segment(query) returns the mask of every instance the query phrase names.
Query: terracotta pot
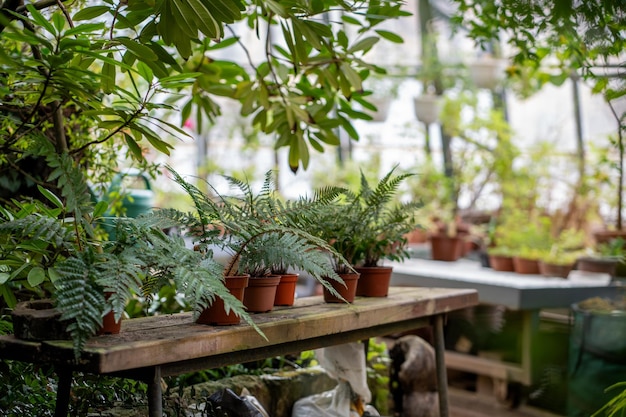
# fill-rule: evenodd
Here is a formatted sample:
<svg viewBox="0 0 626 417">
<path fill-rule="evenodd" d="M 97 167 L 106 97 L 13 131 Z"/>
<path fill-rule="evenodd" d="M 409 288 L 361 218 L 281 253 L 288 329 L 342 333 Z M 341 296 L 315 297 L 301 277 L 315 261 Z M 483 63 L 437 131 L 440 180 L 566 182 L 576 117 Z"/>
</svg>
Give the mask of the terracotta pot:
<svg viewBox="0 0 626 417">
<path fill-rule="evenodd" d="M 617 266 L 619 262 L 617 259 L 604 258 L 588 257 L 582 257 L 577 259 L 575 266 L 575 269 L 583 271 L 598 273 L 606 273 L 614 277 L 616 274 Z"/>
<path fill-rule="evenodd" d="M 539 268 L 539 264 L 538 260 L 519 257 L 515 256 L 517 257 L 513 257 L 513 263 L 515 272 L 521 274 L 540 274 Z"/>
<path fill-rule="evenodd" d="M 374 297 L 387 297 L 389 289 L 392 271 L 392 266 L 376 266 L 374 267 L 355 267 L 355 270 L 360 273 L 360 276 L 357 283 L 356 296 Z"/>
<path fill-rule="evenodd" d="M 495 255 L 489 254 L 489 264 L 492 269 L 496 271 L 511 272 L 515 271 L 513 263 L 513 258 L 510 256 L 499 255 Z"/>
<path fill-rule="evenodd" d="M 224 303 L 222 299 L 216 298 L 211 306 L 210 306 L 202 312 L 196 321 L 196 323 L 202 324 L 221 325 L 232 325 L 240 323 L 240 318 L 231 311 L 226 314 Z M 241 276 L 233 276 L 225 277 L 225 285 L 232 295 L 239 300 L 243 301 L 245 290 L 248 284 L 249 279 L 249 275 L 243 275 Z"/>
<path fill-rule="evenodd" d="M 420 228 L 416 228 L 416 229 L 408 233 L 405 237 L 407 239 L 408 243 L 415 244 L 424 243 L 428 241 L 428 234 L 425 230 Z"/>
<path fill-rule="evenodd" d="M 431 235 L 429 239 L 431 243 L 431 257 L 433 260 L 444 261 L 456 261 L 461 257 L 464 249 L 463 240 L 459 237 L 450 237 L 446 235 Z"/>
<path fill-rule="evenodd" d="M 115 321 L 115 312 L 111 311 L 104 316 L 103 317 L 103 323 L 102 328 L 98 331 L 97 335 L 117 334 L 121 333 L 122 319 Z"/>
<path fill-rule="evenodd" d="M 614 239 L 621 238 L 626 241 L 626 230 L 603 230 L 599 231 L 593 232 L 593 236 L 597 244 L 608 243 Z"/>
<path fill-rule="evenodd" d="M 350 273 L 346 274 L 339 274 L 345 283 L 345 286 L 338 282 L 330 279 L 328 281 L 331 285 L 347 302 L 351 303 L 355 300 L 357 286 L 360 275 L 359 273 Z M 345 301 L 333 295 L 324 286 L 323 293 L 324 301 L 328 303 L 341 303 Z"/>
<path fill-rule="evenodd" d="M 115 321 L 115 312 L 111 311 L 103 316 L 103 324 L 101 329 L 97 333 L 98 335 L 115 334 L 119 334 L 121 330 L 121 325 L 122 319 Z M 110 293 L 106 292 L 105 295 L 105 299 L 109 300 L 109 297 L 114 293 Z"/>
<path fill-rule="evenodd" d="M 243 302 L 248 311 L 252 313 L 261 313 L 271 311 L 274 305 L 277 288 L 281 279 L 281 275 L 269 275 L 271 276 L 257 277 L 250 277 L 244 296 Z"/>
<path fill-rule="evenodd" d="M 282 274 L 276 292 L 274 303 L 275 306 L 291 306 L 294 304 L 295 298 L 296 287 L 299 274 Z"/>
<path fill-rule="evenodd" d="M 561 264 L 557 264 L 540 261 L 539 264 L 539 268 L 541 275 L 545 276 L 554 277 L 567 278 L 570 272 L 573 268 L 573 264 L 569 264 L 565 265 Z"/>
</svg>

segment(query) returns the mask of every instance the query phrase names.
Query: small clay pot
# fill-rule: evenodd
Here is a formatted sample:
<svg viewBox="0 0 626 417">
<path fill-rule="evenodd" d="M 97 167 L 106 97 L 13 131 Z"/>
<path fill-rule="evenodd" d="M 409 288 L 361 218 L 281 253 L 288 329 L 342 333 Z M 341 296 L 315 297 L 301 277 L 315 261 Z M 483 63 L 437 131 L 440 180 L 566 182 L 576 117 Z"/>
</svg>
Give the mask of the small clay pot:
<svg viewBox="0 0 626 417">
<path fill-rule="evenodd" d="M 323 293 L 324 301 L 328 303 L 342 303 L 346 301 L 350 303 L 354 302 L 358 281 L 360 277 L 360 273 L 350 273 L 346 274 L 338 274 L 343 280 L 346 286 L 334 280 L 328 279 L 328 281 L 331 285 L 345 300 L 345 301 L 338 297 L 330 293 L 330 292 L 325 286 L 323 289 Z"/>
<path fill-rule="evenodd" d="M 375 297 L 387 297 L 393 268 L 390 266 L 375 266 L 373 267 L 355 267 L 355 269 L 360 275 L 357 283 L 356 296 Z"/>
</svg>

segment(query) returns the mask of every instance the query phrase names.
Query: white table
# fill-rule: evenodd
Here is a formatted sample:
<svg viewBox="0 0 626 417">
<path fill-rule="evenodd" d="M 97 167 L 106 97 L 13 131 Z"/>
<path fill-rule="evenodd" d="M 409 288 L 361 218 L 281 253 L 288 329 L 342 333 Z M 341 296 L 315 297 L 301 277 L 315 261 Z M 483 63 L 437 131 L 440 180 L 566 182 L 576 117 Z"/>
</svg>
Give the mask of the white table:
<svg viewBox="0 0 626 417">
<path fill-rule="evenodd" d="M 478 291 L 480 304 L 500 305 L 512 310 L 518 310 L 522 313 L 521 346 L 520 363 L 511 363 L 450 351 L 446 351 L 446 363 L 449 368 L 491 377 L 498 385 L 516 381 L 527 386 L 533 383 L 533 366 L 531 352 L 539 321 L 539 313 L 540 309 L 569 308 L 572 304 L 587 298 L 596 296 L 605 297 L 613 297 L 622 286 L 591 278 L 567 279 L 534 275 L 525 275 L 509 272 L 499 272 L 482 266 L 479 262 L 462 259 L 454 262 L 446 262 L 421 259 L 410 259 L 400 263 L 389 263 L 394 267 L 391 285 L 396 286 L 453 288 L 472 288 Z M 505 387 L 503 396 L 507 396 Z"/>
</svg>

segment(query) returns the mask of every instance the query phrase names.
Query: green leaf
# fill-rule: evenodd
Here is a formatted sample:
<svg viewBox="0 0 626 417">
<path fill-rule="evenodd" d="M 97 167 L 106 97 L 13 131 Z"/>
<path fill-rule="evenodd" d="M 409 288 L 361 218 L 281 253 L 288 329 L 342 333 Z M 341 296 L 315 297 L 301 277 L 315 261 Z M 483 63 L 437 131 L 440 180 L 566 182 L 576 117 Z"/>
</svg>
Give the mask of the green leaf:
<svg viewBox="0 0 626 417">
<path fill-rule="evenodd" d="M 39 185 L 37 186 L 39 190 L 44 196 L 48 200 L 52 203 L 58 208 L 63 208 L 64 206 L 62 201 L 53 193 L 47 189 Z"/>
<path fill-rule="evenodd" d="M 309 136 L 309 142 L 314 149 L 319 152 L 322 153 L 324 152 L 324 149 L 320 142 L 313 137 L 314 136 Z"/>
<path fill-rule="evenodd" d="M 349 48 L 348 51 L 350 53 L 354 53 L 360 51 L 367 51 L 373 47 L 379 40 L 379 38 L 375 37 L 369 37 L 362 39 Z"/>
<path fill-rule="evenodd" d="M 53 284 L 60 278 L 60 274 L 53 268 L 48 268 L 48 275 L 50 279 L 50 280 Z"/>
<path fill-rule="evenodd" d="M 399 44 L 404 43 L 404 39 L 402 37 L 395 33 L 389 31 L 383 30 L 376 30 L 375 32 L 380 36 L 385 39 L 394 43 L 398 43 Z"/>
<path fill-rule="evenodd" d="M 116 84 L 115 77 L 116 79 L 116 66 L 107 61 L 103 63 L 101 77 L 101 87 L 104 93 L 109 94 L 113 92 L 115 88 Z M 108 57 L 112 60 L 114 55 L 111 52 Z"/>
<path fill-rule="evenodd" d="M 99 201 L 94 208 L 93 217 L 96 218 L 100 217 L 104 215 L 108 209 L 108 203 L 105 201 Z"/>
<path fill-rule="evenodd" d="M 183 33 L 193 39 L 197 38 L 198 34 L 198 28 L 195 19 L 193 10 L 188 5 L 186 1 L 180 0 L 167 0 L 173 17 L 178 27 L 172 29 L 177 30 L 182 29 Z"/>
<path fill-rule="evenodd" d="M 26 7 L 30 14 L 32 18 L 38 25 L 42 27 L 51 34 L 56 35 L 57 33 L 55 28 L 33 5 L 29 3 Z"/>
<path fill-rule="evenodd" d="M 143 153 L 141 148 L 137 143 L 129 134 L 125 133 L 124 132 L 124 136 L 126 143 L 135 159 L 139 161 L 143 160 Z"/>
<path fill-rule="evenodd" d="M 2 285 L 0 285 L 0 294 L 9 308 L 14 308 L 17 303 L 17 300 L 12 290 L 6 286 Z"/>
<path fill-rule="evenodd" d="M 40 267 L 33 267 L 29 272 L 27 278 L 28 283 L 33 287 L 35 287 L 39 285 L 45 281 L 45 277 L 46 277 L 44 269 Z"/>
<path fill-rule="evenodd" d="M 195 13 L 194 20 L 198 26 L 198 29 L 204 34 L 209 37 L 214 38 L 223 37 L 223 28 L 201 0 L 187 0 L 188 5 L 193 11 Z"/>
<path fill-rule="evenodd" d="M 105 26 L 104 23 L 85 23 L 71 28 L 64 32 L 64 36 L 73 36 L 81 34 L 85 34 L 94 32 L 102 30 Z M 87 38 L 84 40 L 88 42 Z"/>
<path fill-rule="evenodd" d="M 66 22 L 65 18 L 62 14 L 57 12 L 52 15 L 52 21 L 58 33 L 62 32 L 65 26 Z"/>
<path fill-rule="evenodd" d="M 126 48 L 140 59 L 144 61 L 153 61 L 158 59 L 158 56 L 147 46 L 139 43 L 129 38 L 125 37 L 119 37 L 114 39 L 122 44 L 126 47 Z"/>
<path fill-rule="evenodd" d="M 288 18 L 290 16 L 289 15 L 286 10 L 279 2 L 272 0 L 265 0 L 266 5 L 271 11 L 279 16 L 284 18 Z"/>
<path fill-rule="evenodd" d="M 170 155 L 170 149 L 173 147 L 158 137 L 153 131 L 145 127 L 135 123 L 132 123 L 131 126 L 134 129 L 140 132 L 150 143 L 155 149 L 162 153 L 166 155 Z"/>
<path fill-rule="evenodd" d="M 340 140 L 338 136 L 332 131 L 328 131 L 324 132 L 320 132 L 320 134 L 316 134 L 315 136 L 325 143 L 332 146 L 339 146 L 340 144 Z"/>
<path fill-rule="evenodd" d="M 141 77 L 149 83 L 152 83 L 154 76 L 154 75 L 150 67 L 145 63 L 141 61 L 139 61 L 136 66 L 137 70 Z"/>
<path fill-rule="evenodd" d="M 349 120 L 342 117 L 339 117 L 342 123 L 342 126 L 344 129 L 352 139 L 356 140 L 360 139 L 358 133 Z"/>
<path fill-rule="evenodd" d="M 294 36 L 296 43 L 296 47 L 298 47 L 298 43 L 301 42 L 306 46 L 306 43 L 302 37 L 297 35 L 303 35 L 311 46 L 320 51 L 322 47 L 319 34 L 314 30 L 312 25 L 310 21 L 301 21 L 296 19 L 293 20 L 294 30 Z M 301 59 L 305 57 L 302 55 Z M 305 56 L 308 57 L 308 54 Z"/>
<path fill-rule="evenodd" d="M 10 278 L 10 273 L 0 272 L 0 285 L 5 284 Z"/>
<path fill-rule="evenodd" d="M 151 42 L 146 45 L 154 52 L 157 57 L 159 61 L 169 65 L 177 70 L 177 71 L 182 72 L 182 70 L 176 60 L 163 46 L 155 42 Z"/>
<path fill-rule="evenodd" d="M 304 139 L 300 133 L 298 136 L 298 140 L 299 156 L 302 163 L 303 169 L 307 170 L 309 163 L 310 159 L 310 155 L 308 147 Z"/>
<path fill-rule="evenodd" d="M 342 21 L 349 24 L 361 26 L 363 24 L 359 20 L 351 16 L 347 15 L 342 15 L 341 20 L 342 18 Z"/>
<path fill-rule="evenodd" d="M 96 18 L 106 13 L 110 10 L 109 6 L 93 6 L 82 9 L 75 13 L 72 19 L 75 21 L 88 20 Z"/>
</svg>

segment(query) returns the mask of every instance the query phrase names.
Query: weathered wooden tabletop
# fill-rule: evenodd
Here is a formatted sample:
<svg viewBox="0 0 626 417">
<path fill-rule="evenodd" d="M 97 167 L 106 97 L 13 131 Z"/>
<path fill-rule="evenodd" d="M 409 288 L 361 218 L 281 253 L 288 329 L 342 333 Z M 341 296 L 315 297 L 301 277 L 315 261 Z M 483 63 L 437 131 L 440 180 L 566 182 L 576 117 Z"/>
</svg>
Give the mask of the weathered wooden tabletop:
<svg viewBox="0 0 626 417">
<path fill-rule="evenodd" d="M 266 340 L 248 324 L 223 327 L 194 324 L 190 313 L 125 320 L 120 334 L 94 337 L 88 342 L 78 365 L 70 365 L 73 369 L 96 373 L 117 373 L 121 371 L 161 366 L 165 375 L 186 372 L 193 368 L 204 369 L 343 343 L 366 339 L 370 337 L 404 331 L 428 324 L 428 319 L 446 312 L 476 305 L 478 301 L 477 291 L 470 289 L 411 288 L 392 288 L 387 298 L 372 298 L 358 297 L 353 304 L 328 304 L 319 296 L 297 299 L 295 306 L 275 308 L 272 312 L 252 315 L 254 320 L 265 334 Z M 57 365 L 70 364 L 72 356 L 71 341 L 28 342 L 4 335 L 0 339 L 0 358 L 34 362 L 45 362 Z"/>
</svg>

